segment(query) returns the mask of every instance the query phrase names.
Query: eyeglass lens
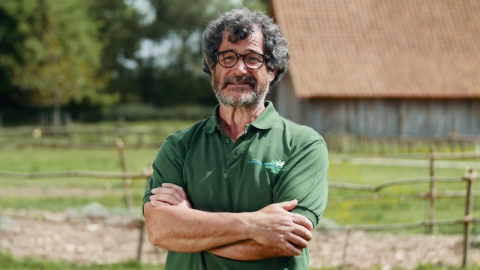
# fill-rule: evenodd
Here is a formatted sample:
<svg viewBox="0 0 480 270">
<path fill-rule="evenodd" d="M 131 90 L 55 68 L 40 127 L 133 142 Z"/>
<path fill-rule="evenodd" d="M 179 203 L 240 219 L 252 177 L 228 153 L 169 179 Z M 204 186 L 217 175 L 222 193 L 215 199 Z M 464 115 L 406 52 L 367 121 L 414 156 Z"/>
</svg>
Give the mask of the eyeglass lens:
<svg viewBox="0 0 480 270">
<path fill-rule="evenodd" d="M 260 68 L 263 64 L 264 60 L 262 55 L 260 54 L 254 53 L 250 53 L 243 56 L 243 60 L 245 65 L 249 68 L 254 69 Z M 221 66 L 229 68 L 232 67 L 237 63 L 238 59 L 238 55 L 232 52 L 223 52 L 218 54 L 218 59 Z"/>
</svg>

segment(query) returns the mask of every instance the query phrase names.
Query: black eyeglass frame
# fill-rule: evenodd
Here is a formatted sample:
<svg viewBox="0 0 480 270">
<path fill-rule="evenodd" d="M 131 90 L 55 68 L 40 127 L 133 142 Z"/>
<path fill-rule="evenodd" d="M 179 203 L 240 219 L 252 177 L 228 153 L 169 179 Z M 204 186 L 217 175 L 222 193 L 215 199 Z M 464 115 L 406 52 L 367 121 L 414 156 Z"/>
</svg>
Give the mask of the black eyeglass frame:
<svg viewBox="0 0 480 270">
<path fill-rule="evenodd" d="M 216 59 L 218 64 L 223 67 L 227 68 L 231 68 L 235 66 L 237 63 L 240 57 L 243 57 L 243 62 L 246 67 L 252 69 L 260 69 L 265 63 L 265 61 L 270 59 L 270 56 L 258 53 L 253 53 L 255 52 L 244 54 L 238 54 L 230 50 L 227 50 L 223 51 L 219 51 L 215 53 Z M 262 64 L 258 67 L 255 68 L 249 67 L 245 61 L 245 57 L 250 54 L 253 54 L 262 56 Z M 233 65 L 229 66 L 225 66 L 220 63 L 219 56 L 222 53 L 231 53 L 235 55 L 236 57 L 236 59 Z"/>
</svg>

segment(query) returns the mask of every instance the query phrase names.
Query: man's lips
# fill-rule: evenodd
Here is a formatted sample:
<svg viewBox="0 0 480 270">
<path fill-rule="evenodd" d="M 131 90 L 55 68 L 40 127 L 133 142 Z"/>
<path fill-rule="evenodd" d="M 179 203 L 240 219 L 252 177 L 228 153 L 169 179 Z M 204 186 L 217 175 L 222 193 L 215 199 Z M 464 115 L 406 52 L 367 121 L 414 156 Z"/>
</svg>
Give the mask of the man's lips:
<svg viewBox="0 0 480 270">
<path fill-rule="evenodd" d="M 248 88 L 253 88 L 253 86 L 251 84 L 247 83 L 227 83 L 224 88 L 236 89 L 243 88 L 247 89 Z"/>
<path fill-rule="evenodd" d="M 241 87 L 248 87 L 253 85 L 246 83 L 242 84 L 238 83 L 228 83 L 230 84 L 226 84 L 230 86 Z"/>
</svg>

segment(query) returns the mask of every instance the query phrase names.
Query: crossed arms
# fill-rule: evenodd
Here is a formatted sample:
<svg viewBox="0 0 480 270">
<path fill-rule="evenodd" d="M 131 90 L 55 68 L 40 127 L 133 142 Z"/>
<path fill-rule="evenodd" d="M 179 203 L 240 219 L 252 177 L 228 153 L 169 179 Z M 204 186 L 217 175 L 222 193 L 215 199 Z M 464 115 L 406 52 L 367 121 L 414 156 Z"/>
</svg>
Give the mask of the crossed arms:
<svg viewBox="0 0 480 270">
<path fill-rule="evenodd" d="M 144 208 L 145 218 L 150 241 L 153 245 L 177 252 L 192 252 L 207 251 L 216 255 L 232 259 L 249 261 L 272 258 L 282 256 L 291 256 L 300 255 L 303 248 L 308 247 L 308 241 L 312 239 L 312 232 L 313 226 L 310 220 L 303 216 L 289 212 L 298 204 L 296 200 L 270 205 L 258 211 L 249 213 L 210 213 L 192 209 L 185 193 L 182 188 L 173 184 L 164 183 L 161 187 L 152 190 L 152 195 L 149 202 L 145 203 Z"/>
</svg>

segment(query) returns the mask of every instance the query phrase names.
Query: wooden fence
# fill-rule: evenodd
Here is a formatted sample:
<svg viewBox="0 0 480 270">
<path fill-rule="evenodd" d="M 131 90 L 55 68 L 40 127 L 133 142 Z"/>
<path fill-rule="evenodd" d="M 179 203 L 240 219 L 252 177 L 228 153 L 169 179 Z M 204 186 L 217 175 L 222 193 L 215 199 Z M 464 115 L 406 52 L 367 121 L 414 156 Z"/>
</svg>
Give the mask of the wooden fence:
<svg viewBox="0 0 480 270">
<path fill-rule="evenodd" d="M 131 188 L 132 180 L 148 180 L 151 176 L 153 172 L 151 166 L 140 173 L 134 173 L 128 172 L 127 160 L 125 150 L 125 144 L 121 139 L 117 138 L 115 146 L 118 151 L 122 173 L 90 171 L 73 171 L 51 172 L 24 173 L 0 171 L 0 178 L 21 179 L 41 179 L 64 178 L 79 178 L 83 177 L 89 178 L 112 179 L 123 179 L 123 188 L 125 203 L 130 214 L 133 213 L 133 204 Z M 137 261 L 141 260 L 142 247 L 144 241 L 145 223 L 144 219 L 139 219 L 137 220 L 140 225 L 136 226 L 139 230 L 139 239 L 137 251 Z M 17 218 L 25 218 L 25 217 L 2 213 L 0 211 L 0 221 L 2 215 Z M 71 224 L 73 221 L 64 221 Z M 131 228 L 131 225 L 123 227 Z"/>
<path fill-rule="evenodd" d="M 63 178 L 67 177 L 71 178 L 82 177 L 86 177 L 106 179 L 119 179 L 142 180 L 148 180 L 152 174 L 151 168 L 139 173 L 133 173 L 123 172 L 119 173 L 86 171 L 76 171 L 54 172 L 30 173 L 24 173 L 0 171 L 0 178 L 25 179 L 40 179 Z M 128 225 L 118 226 L 116 227 L 133 228 L 139 228 L 139 236 L 137 252 L 137 261 L 141 261 L 142 248 L 144 240 L 145 224 L 144 219 L 137 219 L 137 226 Z M 132 202 L 130 186 L 128 185 L 124 187 L 126 205 L 130 213 L 132 213 Z M 2 215 L 14 218 L 26 218 L 28 217 L 2 213 L 0 211 L 0 221 Z M 75 221 L 67 220 L 62 223 L 75 223 Z M 46 222 L 59 222 L 61 221 L 46 220 Z"/>
<path fill-rule="evenodd" d="M 428 233 L 433 234 L 436 226 L 453 225 L 464 224 L 464 238 L 462 267 L 468 266 L 468 258 L 470 246 L 470 239 L 472 224 L 476 224 L 480 223 L 480 218 L 473 218 L 473 198 L 475 195 L 480 196 L 480 194 L 473 191 L 473 184 L 478 178 L 477 173 L 471 168 L 461 177 L 440 177 L 435 175 L 435 161 L 439 159 L 463 159 L 480 158 L 480 153 L 476 152 L 468 153 L 452 153 L 448 154 L 435 152 L 435 147 L 431 146 L 430 159 L 429 177 L 404 179 L 386 182 L 375 186 L 345 183 L 329 183 L 329 188 L 339 189 L 369 191 L 375 193 L 392 186 L 417 184 L 424 183 L 429 183 L 429 188 L 428 192 L 421 194 L 409 194 L 408 196 L 420 198 L 427 200 L 428 204 L 428 219 L 412 223 L 393 224 L 364 225 L 340 227 L 326 227 L 322 230 L 347 230 L 347 236 L 346 245 L 348 245 L 349 230 L 360 230 L 373 231 L 384 230 L 407 229 L 421 227 L 426 227 Z M 465 214 L 463 219 L 439 220 L 435 220 L 435 200 L 440 197 L 465 197 Z M 444 182 L 448 183 L 459 182 L 466 182 L 466 188 L 464 192 L 458 191 L 437 192 L 435 184 L 439 182 Z"/>
</svg>

